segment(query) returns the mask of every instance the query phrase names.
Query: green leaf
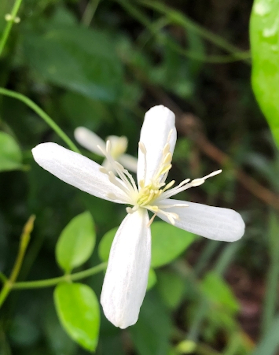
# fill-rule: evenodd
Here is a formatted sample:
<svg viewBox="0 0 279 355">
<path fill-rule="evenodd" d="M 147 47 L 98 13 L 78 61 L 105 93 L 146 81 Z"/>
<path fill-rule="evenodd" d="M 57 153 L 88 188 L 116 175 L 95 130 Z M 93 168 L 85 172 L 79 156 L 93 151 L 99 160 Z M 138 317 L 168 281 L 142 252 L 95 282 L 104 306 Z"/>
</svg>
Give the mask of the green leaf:
<svg viewBox="0 0 279 355">
<path fill-rule="evenodd" d="M 98 253 L 101 260 L 105 262 L 108 261 L 109 257 L 109 254 L 112 242 L 113 242 L 113 239 L 118 229 L 118 227 L 115 227 L 106 233 L 101 240 L 98 247 Z"/>
<path fill-rule="evenodd" d="M 175 272 L 171 271 L 165 271 L 158 273 L 158 280 L 157 284 L 158 286 L 158 290 L 164 302 L 168 307 L 172 309 L 177 307 L 182 299 L 185 288 L 185 280 L 179 275 Z"/>
<path fill-rule="evenodd" d="M 61 99 L 60 103 L 63 110 L 67 119 L 68 125 L 70 122 L 73 129 L 79 126 L 83 126 L 94 131 L 96 131 L 100 125 L 106 123 L 111 119 L 109 111 L 107 105 L 101 101 L 91 99 L 86 96 L 73 92 L 66 92 Z"/>
<path fill-rule="evenodd" d="M 147 290 L 149 290 L 155 285 L 157 281 L 157 277 L 155 271 L 151 268 L 150 268 L 148 277 L 148 281 Z"/>
<path fill-rule="evenodd" d="M 221 306 L 231 313 L 236 313 L 239 309 L 239 304 L 236 298 L 233 294 L 230 288 L 222 278 L 221 276 L 214 272 L 208 272 L 205 277 L 201 283 L 201 288 L 203 293 L 208 299 L 216 304 Z"/>
<path fill-rule="evenodd" d="M 60 321 L 65 330 L 71 338 L 84 348 L 90 351 L 95 351 L 98 341 L 100 319 L 99 304 L 96 296 L 92 289 L 87 285 L 76 283 L 61 283 L 55 288 L 54 295 L 54 300 L 57 313 Z"/>
<path fill-rule="evenodd" d="M 94 223 L 91 215 L 89 212 L 85 212 L 75 217 L 74 217 L 64 229 L 61 234 L 58 240 L 56 247 L 56 258 L 59 265 L 66 272 L 70 272 L 72 269 L 81 265 L 88 260 L 92 253 L 94 248 L 95 242 L 95 236 Z"/>
<path fill-rule="evenodd" d="M 170 346 L 171 329 L 171 320 L 168 312 L 155 290 L 152 290 L 147 293 L 142 306 L 137 323 L 129 329 L 136 348 L 136 353 L 140 355 L 158 355 L 167 354 Z"/>
<path fill-rule="evenodd" d="M 112 40 L 107 34 L 96 29 L 91 29 L 72 25 L 52 29 L 43 34 L 39 34 L 34 32 L 27 32 L 23 33 L 23 49 L 25 56 L 26 63 L 47 81 L 57 85 L 74 91 L 94 99 L 109 101 L 115 101 L 120 95 L 123 82 L 123 77 L 122 66 L 116 55 L 115 46 Z"/>
<path fill-rule="evenodd" d="M 152 255 L 151 266 L 154 268 L 162 266 L 169 263 L 175 259 L 193 243 L 196 238 L 194 234 L 180 229 L 164 222 L 155 222 L 151 225 L 152 241 Z"/>
<path fill-rule="evenodd" d="M 17 169 L 21 169 L 22 167 L 21 163 L 22 159 L 21 151 L 18 145 L 14 139 L 9 134 L 2 132 L 0 132 L 0 171 L 7 171 Z"/>
<path fill-rule="evenodd" d="M 279 146 L 279 103 L 278 99 L 279 95 L 279 12 L 279 4 L 278 0 L 255 0 L 253 6 L 250 24 L 250 38 L 252 57 L 252 83 L 254 92 L 258 102 L 269 124 L 278 148 Z"/>
<path fill-rule="evenodd" d="M 151 266 L 154 268 L 162 266 L 169 263 L 176 258 L 192 244 L 196 237 L 195 235 L 186 231 L 180 229 L 164 222 L 155 222 L 151 225 L 152 243 L 152 253 Z M 110 248 L 114 237 L 118 227 L 114 228 L 105 234 L 100 243 L 98 251 L 101 260 L 106 261 L 108 260 Z"/>
</svg>

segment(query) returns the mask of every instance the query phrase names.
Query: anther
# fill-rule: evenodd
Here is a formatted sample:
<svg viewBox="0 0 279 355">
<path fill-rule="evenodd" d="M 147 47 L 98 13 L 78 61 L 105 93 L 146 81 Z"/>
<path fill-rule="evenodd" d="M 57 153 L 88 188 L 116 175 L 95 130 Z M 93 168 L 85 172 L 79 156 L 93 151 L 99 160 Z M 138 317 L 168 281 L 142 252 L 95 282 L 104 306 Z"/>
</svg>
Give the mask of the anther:
<svg viewBox="0 0 279 355">
<path fill-rule="evenodd" d="M 112 193 L 108 193 L 107 196 L 107 197 L 112 200 L 116 200 L 117 198 L 117 196 L 116 195 Z"/>
<path fill-rule="evenodd" d="M 110 140 L 107 140 L 106 143 L 106 152 L 109 153 L 110 153 L 111 148 L 111 144 Z"/>
<path fill-rule="evenodd" d="M 170 152 L 168 152 L 165 156 L 163 162 L 163 164 L 169 164 L 171 162 L 172 158 L 172 156 Z"/>
<path fill-rule="evenodd" d="M 166 191 L 167 190 L 175 184 L 175 180 L 173 180 L 165 186 L 163 190 L 164 191 Z"/>
<path fill-rule="evenodd" d="M 190 186 L 196 187 L 202 185 L 205 181 L 205 179 L 203 178 L 199 178 L 194 180 L 190 183 L 192 185 Z"/>
<path fill-rule="evenodd" d="M 100 166 L 99 171 L 105 174 L 108 174 L 109 173 L 107 169 L 105 167 L 101 167 Z"/>
<path fill-rule="evenodd" d="M 145 145 L 141 142 L 138 143 L 140 151 L 144 154 L 146 154 L 146 149 Z"/>
<path fill-rule="evenodd" d="M 170 144 L 168 143 L 164 146 L 163 150 L 163 154 L 164 156 L 168 154 L 170 150 Z"/>
</svg>

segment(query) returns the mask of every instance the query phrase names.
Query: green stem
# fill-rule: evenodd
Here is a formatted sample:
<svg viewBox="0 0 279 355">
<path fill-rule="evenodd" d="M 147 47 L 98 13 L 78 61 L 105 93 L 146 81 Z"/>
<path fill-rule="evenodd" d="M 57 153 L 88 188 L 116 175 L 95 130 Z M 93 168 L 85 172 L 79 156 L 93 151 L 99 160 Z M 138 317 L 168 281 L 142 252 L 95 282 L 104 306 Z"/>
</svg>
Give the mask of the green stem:
<svg viewBox="0 0 279 355">
<path fill-rule="evenodd" d="M 117 2 L 128 12 L 148 29 L 153 35 L 157 40 L 160 43 L 169 47 L 173 50 L 182 55 L 191 59 L 209 63 L 226 63 L 239 60 L 247 60 L 251 57 L 249 52 L 242 52 L 237 49 L 229 44 L 220 37 L 216 36 L 215 41 L 213 39 L 214 34 L 210 34 L 210 39 L 217 45 L 218 43 L 220 47 L 227 50 L 227 51 L 232 53 L 228 55 L 210 55 L 205 56 L 199 53 L 188 50 L 183 48 L 171 38 L 168 38 L 164 33 L 158 33 L 147 17 L 135 6 L 125 0 L 114 0 Z M 173 17 L 168 14 L 169 22 L 175 22 Z M 205 33 L 207 32 L 201 28 L 199 31 L 194 31 L 201 35 L 202 31 Z M 140 2 L 148 6 L 152 4 L 141 1 Z M 194 28 L 199 26 L 193 23 Z M 183 25 L 180 22 L 179 25 Z"/>
<path fill-rule="evenodd" d="M 28 220 L 25 226 L 24 227 L 23 232 L 21 238 L 18 254 L 13 268 L 9 279 L 5 281 L 5 282 L 0 294 L 0 307 L 4 302 L 13 287 L 21 267 L 27 247 L 29 243 L 30 239 L 30 235 L 33 228 L 35 218 L 36 217 L 32 215 Z"/>
<path fill-rule="evenodd" d="M 240 59 L 246 59 L 250 58 L 250 53 L 248 58 L 248 52 L 244 52 L 240 51 L 237 47 L 231 44 L 221 37 L 209 31 L 196 23 L 183 14 L 171 8 L 166 6 L 162 3 L 154 1 L 152 2 L 144 0 L 138 0 L 138 2 L 145 6 L 149 7 L 162 13 L 166 15 L 173 22 L 191 30 L 212 43 L 228 52 L 237 57 L 240 56 Z"/>
<path fill-rule="evenodd" d="M 10 16 L 11 14 L 11 19 L 6 21 L 8 22 L 7 23 L 2 35 L 0 42 L 0 57 L 1 55 L 6 43 L 11 30 L 14 23 L 14 20 L 16 17 L 21 4 L 22 0 L 16 0 L 13 7 Z"/>
<path fill-rule="evenodd" d="M 28 106 L 40 116 L 57 134 L 68 146 L 69 148 L 78 153 L 80 153 L 80 152 L 73 142 L 71 140 L 60 128 L 51 118 L 51 117 L 44 112 L 40 107 L 27 97 L 21 94 L 4 88 L 0 88 L 0 94 L 7 96 L 12 97 L 19 100 L 23 102 Z"/>
<path fill-rule="evenodd" d="M 206 298 L 201 294 L 201 299 L 198 305 L 198 308 L 194 316 L 194 319 L 190 328 L 187 339 L 189 339 L 193 341 L 197 341 L 199 335 L 208 309 L 208 302 Z M 220 276 L 223 276 L 228 267 L 233 259 L 234 256 L 240 245 L 240 243 L 234 243 L 227 245 L 224 249 L 222 253 L 217 260 L 216 264 L 215 262 L 214 272 Z"/>
<path fill-rule="evenodd" d="M 209 261 L 212 257 L 216 251 L 219 247 L 220 246 L 220 242 L 211 240 L 206 241 L 206 245 L 201 254 L 195 265 L 194 269 L 195 277 L 200 276 L 200 275 L 205 267 L 208 265 Z"/>
<path fill-rule="evenodd" d="M 39 288 L 55 286 L 57 284 L 64 281 L 73 281 L 82 279 L 91 276 L 100 272 L 106 269 L 107 265 L 107 263 L 102 263 L 98 265 L 89 269 L 76 273 L 72 274 L 68 274 L 63 276 L 50 279 L 33 281 L 21 282 L 14 283 L 12 287 L 14 289 L 24 289 Z"/>
<path fill-rule="evenodd" d="M 100 0 L 92 0 L 90 1 L 89 1 L 83 15 L 82 19 L 82 23 L 87 27 L 89 27 L 95 14 L 95 13 L 100 2 Z"/>
</svg>

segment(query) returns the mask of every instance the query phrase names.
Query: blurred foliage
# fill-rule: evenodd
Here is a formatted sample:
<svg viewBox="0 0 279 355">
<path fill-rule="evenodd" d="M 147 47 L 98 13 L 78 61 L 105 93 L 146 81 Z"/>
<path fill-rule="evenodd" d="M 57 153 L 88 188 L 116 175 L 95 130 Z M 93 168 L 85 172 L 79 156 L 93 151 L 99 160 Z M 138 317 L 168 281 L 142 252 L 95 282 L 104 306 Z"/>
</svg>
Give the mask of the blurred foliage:
<svg viewBox="0 0 279 355">
<path fill-rule="evenodd" d="M 137 324 L 123 331 L 111 325 L 99 309 L 99 299 L 105 266 L 114 234 L 125 214 L 125 208 L 96 198 L 65 184 L 43 170 L 32 160 L 31 149 L 40 142 L 51 141 L 64 144 L 61 137 L 29 106 L 15 98 L 0 94 L 0 278 L 3 282 L 10 274 L 17 256 L 22 228 L 30 215 L 36 214 L 35 226 L 18 278 L 18 289 L 9 294 L 0 312 L 0 355 L 81 355 L 93 350 L 99 355 L 178 355 L 182 354 L 209 355 L 274 355 L 278 353 L 278 323 L 279 231 L 278 212 L 251 193 L 239 181 L 236 169 L 242 169 L 278 198 L 279 156 L 263 116 L 254 99 L 250 82 L 251 66 L 249 54 L 248 29 L 252 4 L 250 0 L 214 1 L 199 0 L 195 2 L 176 0 L 171 1 L 85 0 L 24 0 L 17 15 L 21 21 L 13 25 L 0 57 L 0 87 L 18 92 L 32 100 L 48 114 L 73 141 L 74 128 L 84 125 L 104 138 L 111 134 L 128 136 L 129 154 L 136 155 L 139 133 L 145 110 L 156 104 L 163 104 L 177 111 L 178 141 L 174 155 L 171 179 L 179 181 L 202 176 L 220 167 L 220 161 L 209 152 L 207 157 L 201 151 L 197 140 L 203 132 L 214 145 L 229 155 L 232 160 L 223 162 L 223 173 L 199 188 L 182 193 L 179 198 L 236 209 L 241 212 L 247 224 L 245 237 L 239 242 L 229 245 L 205 240 L 156 220 L 152 225 L 152 267 L 150 271 L 148 289 Z M 250 25 L 253 89 L 278 145 L 278 37 L 278 3 L 274 0 L 255 0 Z M 0 39 L 7 25 L 5 15 L 11 12 L 14 0 L 0 0 Z M 49 280 L 60 278 L 42 288 L 23 288 L 22 281 Z M 190 133 L 186 136 L 182 120 L 185 115 Z M 99 162 L 98 157 L 81 149 L 82 153 Z"/>
</svg>

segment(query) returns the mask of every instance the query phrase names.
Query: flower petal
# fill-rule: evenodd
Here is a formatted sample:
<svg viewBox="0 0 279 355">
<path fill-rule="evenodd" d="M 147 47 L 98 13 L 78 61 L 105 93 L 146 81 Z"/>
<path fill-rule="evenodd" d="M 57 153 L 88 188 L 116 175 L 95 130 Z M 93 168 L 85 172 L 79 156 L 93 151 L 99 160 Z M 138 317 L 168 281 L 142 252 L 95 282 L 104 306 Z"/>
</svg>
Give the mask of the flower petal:
<svg viewBox="0 0 279 355">
<path fill-rule="evenodd" d="M 101 302 L 105 315 L 112 324 L 123 329 L 136 323 L 141 306 L 146 292 L 151 256 L 151 238 L 150 227 L 146 227 L 149 221 L 147 210 L 139 209 L 138 211 L 127 215 L 121 224 L 114 238 L 110 253 L 109 260 L 101 295 Z"/>
<path fill-rule="evenodd" d="M 75 129 L 74 134 L 75 138 L 80 145 L 84 147 L 90 151 L 99 155 L 103 156 L 102 152 L 100 150 L 97 146 L 99 145 L 104 151 L 105 149 L 105 142 L 97 135 L 93 132 L 84 127 L 79 127 Z"/>
<path fill-rule="evenodd" d="M 103 198 L 103 199 L 119 203 L 127 203 L 127 196 L 121 189 L 110 182 L 107 175 L 100 171 L 101 166 L 93 161 L 79 154 L 65 148 L 54 143 L 43 143 L 32 149 L 32 152 L 35 160 L 40 166 L 54 175 L 63 181 L 79 189 L 97 197 Z M 118 178 L 119 183 L 123 183 L 119 180 Z"/>
<path fill-rule="evenodd" d="M 118 161 L 126 168 L 130 171 L 135 172 L 137 172 L 137 160 L 136 158 L 132 156 L 127 154 L 122 154 L 124 155 L 119 156 Z"/>
<path fill-rule="evenodd" d="M 245 228 L 244 222 L 240 214 L 231 209 L 215 207 L 205 205 L 191 202 L 169 199 L 167 199 L 159 202 L 161 206 L 170 206 L 174 204 L 187 204 L 189 207 L 171 207 L 164 209 L 167 212 L 176 213 L 179 217 L 179 219 L 175 221 L 174 225 L 180 228 L 204 237 L 215 240 L 231 242 L 238 240 L 243 236 Z M 158 216 L 165 221 L 169 223 L 168 218 L 163 213 L 158 213 Z"/>
<path fill-rule="evenodd" d="M 111 150 L 110 152 L 112 157 L 116 160 L 118 160 L 119 156 L 126 152 L 128 143 L 128 141 L 127 137 L 123 136 L 120 137 L 112 135 L 107 138 L 107 140 L 109 140 L 111 144 Z"/>
<path fill-rule="evenodd" d="M 146 149 L 146 172 L 145 169 L 145 158 L 143 152 L 139 148 L 138 159 L 138 181 L 145 179 L 145 183 L 149 184 L 153 176 L 157 172 L 161 162 L 163 150 L 168 141 L 169 134 L 172 132 L 169 143 L 170 145 L 170 153 L 173 153 L 176 141 L 175 114 L 163 105 L 152 107 L 146 114 L 141 131 L 140 140 L 144 145 Z"/>
</svg>

